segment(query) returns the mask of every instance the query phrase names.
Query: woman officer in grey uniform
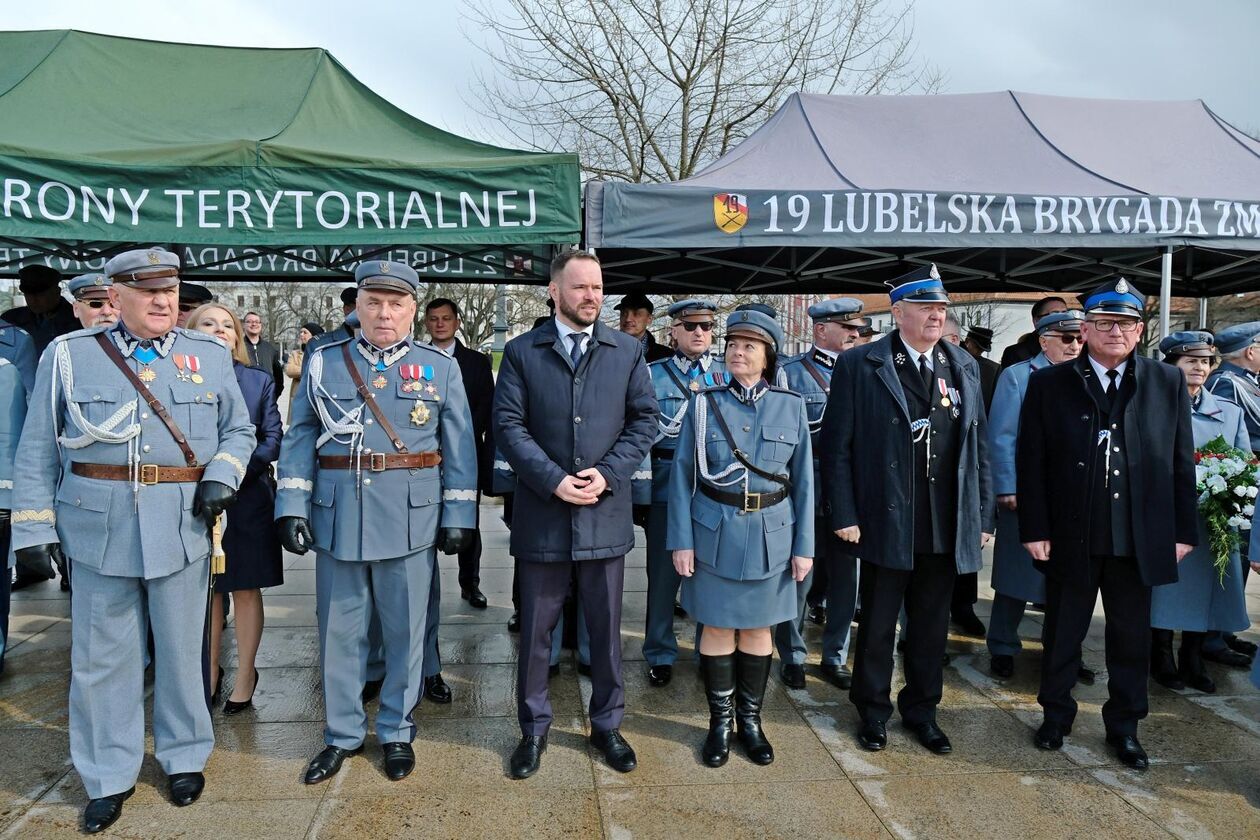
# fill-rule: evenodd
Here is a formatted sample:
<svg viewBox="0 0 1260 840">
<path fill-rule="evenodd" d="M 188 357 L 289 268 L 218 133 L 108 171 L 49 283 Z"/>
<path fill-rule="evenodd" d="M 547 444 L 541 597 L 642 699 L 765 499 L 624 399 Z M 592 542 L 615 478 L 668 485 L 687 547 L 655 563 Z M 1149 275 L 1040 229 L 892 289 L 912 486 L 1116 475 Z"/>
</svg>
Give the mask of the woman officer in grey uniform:
<svg viewBox="0 0 1260 840">
<path fill-rule="evenodd" d="M 763 766 L 773 761 L 773 750 L 762 731 L 760 714 L 772 658 L 772 627 L 796 617 L 796 585 L 812 569 L 814 506 L 812 458 L 804 400 L 797 394 L 768 384 L 776 376 L 776 356 L 783 334 L 774 319 L 756 311 L 737 311 L 727 319 L 726 378 L 698 392 L 682 426 L 669 487 L 667 544 L 682 582 L 682 606 L 703 626 L 699 655 L 711 717 L 709 733 L 702 750 L 705 764 L 717 768 L 726 762 L 735 721 L 743 748 L 752 761 Z"/>
</svg>

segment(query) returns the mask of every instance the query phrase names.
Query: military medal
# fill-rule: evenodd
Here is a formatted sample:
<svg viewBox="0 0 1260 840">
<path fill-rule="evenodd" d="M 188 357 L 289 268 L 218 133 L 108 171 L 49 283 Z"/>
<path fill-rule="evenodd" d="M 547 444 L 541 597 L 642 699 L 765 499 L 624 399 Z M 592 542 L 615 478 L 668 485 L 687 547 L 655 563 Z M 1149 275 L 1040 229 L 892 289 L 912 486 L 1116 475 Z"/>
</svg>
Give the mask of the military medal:
<svg viewBox="0 0 1260 840">
<path fill-rule="evenodd" d="M 431 415 L 429 408 L 425 405 L 423 401 L 417 400 L 414 404 L 412 411 L 410 413 L 410 422 L 415 426 L 423 426 L 429 419 Z"/>
<path fill-rule="evenodd" d="M 378 373 L 371 383 L 374 388 L 378 389 L 382 389 L 386 387 L 388 383 L 387 379 L 384 377 L 383 373 Z"/>
<path fill-rule="evenodd" d="M 172 354 L 172 360 L 177 368 L 177 379 L 180 381 L 191 381 L 185 367 L 187 357 L 183 354 Z"/>
<path fill-rule="evenodd" d="M 403 380 L 401 387 L 404 392 L 411 393 L 415 391 L 419 384 L 415 381 L 418 377 L 418 366 L 414 365 L 401 365 L 399 368 L 400 375 Z"/>
<path fill-rule="evenodd" d="M 189 378 L 194 384 L 202 384 L 204 379 L 199 372 L 200 366 L 199 357 L 189 354 L 186 358 L 186 363 L 190 373 Z"/>
<path fill-rule="evenodd" d="M 143 382 L 150 383 L 156 380 L 157 374 L 147 365 L 142 365 L 141 369 L 138 374 L 138 378 Z"/>
<path fill-rule="evenodd" d="M 948 395 L 948 386 L 943 378 L 938 378 L 938 388 L 941 394 L 940 405 L 943 407 L 947 408 L 951 406 L 951 401 Z"/>
<path fill-rule="evenodd" d="M 692 380 L 689 384 L 689 389 L 694 392 L 698 392 L 701 386 L 698 380 Z"/>
</svg>

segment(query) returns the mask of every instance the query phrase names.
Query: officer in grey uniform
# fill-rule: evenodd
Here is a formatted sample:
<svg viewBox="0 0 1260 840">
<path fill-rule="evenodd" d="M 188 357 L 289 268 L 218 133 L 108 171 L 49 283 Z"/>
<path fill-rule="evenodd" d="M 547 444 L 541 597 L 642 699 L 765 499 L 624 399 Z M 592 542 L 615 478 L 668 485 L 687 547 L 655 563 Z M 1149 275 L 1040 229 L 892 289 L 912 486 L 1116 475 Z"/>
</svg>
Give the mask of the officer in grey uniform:
<svg viewBox="0 0 1260 840">
<path fill-rule="evenodd" d="M 14 365 L 28 394 L 34 388 L 35 373 L 38 360 L 36 356 L 34 342 L 25 330 L 6 321 L 0 320 L 0 357 Z"/>
<path fill-rule="evenodd" d="M 12 513 L 14 548 L 33 562 L 47 562 L 59 544 L 75 564 L 69 709 L 71 757 L 89 797 L 83 827 L 91 834 L 112 824 L 134 787 L 144 753 L 144 659 L 146 627 L 152 626 L 156 661 L 153 728 L 156 759 L 169 777 L 171 798 L 177 806 L 196 802 L 205 783 L 201 772 L 214 745 L 203 660 L 211 541 L 208 527 L 234 498 L 255 445 L 255 434 L 226 349 L 216 338 L 175 328 L 179 259 L 157 248 L 123 252 L 105 265 L 121 320 L 113 326 L 78 331 L 53 339 L 41 362 L 16 461 L 14 496 L 22 505 Z"/>
<path fill-rule="evenodd" d="M 67 284 L 67 289 L 74 300 L 73 311 L 83 328 L 112 325 L 118 321 L 118 311 L 110 301 L 109 292 L 113 282 L 104 273 L 90 273 L 74 277 Z M 181 283 L 181 296 L 183 292 Z"/>
<path fill-rule="evenodd" d="M 9 549 L 10 537 L 10 515 L 12 500 L 15 455 L 27 407 L 27 393 L 17 368 L 5 358 L 0 357 L 0 416 L 0 567 L 4 568 L 0 576 L 0 675 L 4 669 L 4 654 L 8 640 L 10 607 L 10 591 L 12 568 Z"/>
<path fill-rule="evenodd" d="M 648 590 L 645 634 L 642 649 L 647 662 L 649 684 L 659 687 L 669 684 L 679 648 L 673 624 L 675 603 L 681 579 L 674 568 L 670 552 L 665 547 L 669 477 L 679 434 L 693 395 L 702 388 L 725 385 L 724 364 L 711 355 L 717 305 L 710 301 L 692 299 L 675 303 L 668 308 L 676 349 L 670 357 L 652 362 L 648 366 L 659 409 L 656 439 L 649 454 L 651 482 L 651 502 L 646 525 Z"/>
<path fill-rule="evenodd" d="M 798 615 L 795 620 L 781 623 L 775 629 L 775 641 L 781 661 L 781 679 L 788 688 L 799 689 L 806 687 L 804 667 L 807 652 L 802 630 L 808 595 L 817 588 L 818 578 L 823 578 L 828 608 L 822 646 L 821 671 L 828 680 L 842 689 L 850 688 L 851 678 L 847 665 L 850 631 L 857 603 L 857 560 L 828 527 L 825 494 L 815 493 L 815 564 L 809 575 L 798 587 Z M 801 395 L 805 401 L 812 444 L 814 487 L 820 488 L 819 449 L 827 444 L 819 436 L 830 388 L 832 373 L 840 354 L 852 347 L 861 328 L 870 322 L 862 315 L 863 303 L 855 298 L 842 297 L 825 300 L 808 307 L 808 314 L 813 322 L 814 345 L 806 353 L 790 358 L 782 366 L 790 390 Z"/>
<path fill-rule="evenodd" d="M 370 622 L 374 613 L 381 623 L 385 668 L 375 728 L 389 779 L 401 780 L 414 769 L 412 710 L 420 700 L 425 651 L 425 625 L 437 549 L 457 554 L 472 537 L 477 489 L 477 454 L 460 370 L 452 358 L 412 339 L 419 276 L 409 265 L 373 260 L 356 269 L 360 336 L 332 341 L 310 350 L 278 464 L 276 515 L 285 548 L 299 554 L 316 548 L 316 588 L 324 698 L 326 709 L 325 748 L 311 761 L 303 780 L 310 785 L 335 775 L 346 757 L 361 750 L 368 728 L 361 695 L 367 678 Z"/>
<path fill-rule="evenodd" d="M 1216 334 L 1216 346 L 1222 357 L 1222 362 L 1210 375 L 1205 386 L 1208 391 L 1217 397 L 1233 403 L 1242 409 L 1253 452 L 1260 452 L 1260 321 L 1253 321 L 1227 328 Z M 1249 667 L 1257 652 L 1257 644 L 1238 638 L 1235 634 L 1212 631 L 1207 634 L 1202 650 L 1203 658 L 1224 665 L 1241 668 Z M 1241 577 L 1245 587 L 1250 567 L 1249 542 L 1243 539 L 1240 549 Z"/>
</svg>

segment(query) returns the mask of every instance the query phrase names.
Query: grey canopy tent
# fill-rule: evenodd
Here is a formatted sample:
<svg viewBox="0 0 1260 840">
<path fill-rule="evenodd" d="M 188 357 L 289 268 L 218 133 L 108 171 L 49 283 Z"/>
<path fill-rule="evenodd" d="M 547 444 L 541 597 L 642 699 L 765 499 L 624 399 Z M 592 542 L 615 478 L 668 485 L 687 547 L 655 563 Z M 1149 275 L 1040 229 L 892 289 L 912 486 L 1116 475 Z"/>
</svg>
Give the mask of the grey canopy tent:
<svg viewBox="0 0 1260 840">
<path fill-rule="evenodd" d="M 688 180 L 661 184 L 594 182 L 586 185 L 586 244 L 599 250 L 612 290 L 804 293 L 879 291 L 885 280 L 915 265 L 935 261 L 951 289 L 975 292 L 1088 289 L 1106 274 L 1125 273 L 1147 294 L 1205 297 L 1260 288 L 1260 143 L 1232 126 L 1199 101 L 1156 102 L 1081 99 L 1009 92 L 924 96 L 841 96 L 794 94 L 761 128 L 723 157 Z"/>
</svg>

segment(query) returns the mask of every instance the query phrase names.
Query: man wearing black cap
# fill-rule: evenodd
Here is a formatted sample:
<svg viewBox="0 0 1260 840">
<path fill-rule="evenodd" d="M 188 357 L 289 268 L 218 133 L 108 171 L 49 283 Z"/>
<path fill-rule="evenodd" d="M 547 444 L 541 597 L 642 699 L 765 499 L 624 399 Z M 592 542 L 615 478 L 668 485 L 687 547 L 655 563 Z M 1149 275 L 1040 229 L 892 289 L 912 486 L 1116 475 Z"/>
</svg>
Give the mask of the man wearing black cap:
<svg viewBox="0 0 1260 840">
<path fill-rule="evenodd" d="M 990 409 L 997 380 L 1002 368 L 998 363 L 986 358 L 984 354 L 991 351 L 994 333 L 992 329 L 978 326 L 974 326 L 969 329 L 966 337 L 961 346 L 976 359 L 979 366 L 982 396 L 987 414 Z"/>
<path fill-rule="evenodd" d="M 12 308 L 0 315 L 0 320 L 22 328 L 32 337 L 37 358 L 55 337 L 81 329 L 80 323 L 74 313 L 72 304 L 61 295 L 60 286 L 61 275 L 56 270 L 43 264 L 27 265 L 19 270 L 19 288 L 26 300 L 26 306 Z"/>
<path fill-rule="evenodd" d="M 632 292 L 624 296 L 614 309 L 620 312 L 619 331 L 639 339 L 642 345 L 646 362 L 650 363 L 657 360 L 670 358 L 672 354 L 670 349 L 659 344 L 654 338 L 650 330 L 654 312 L 654 305 L 644 293 Z"/>
<path fill-rule="evenodd" d="M 1148 713 L 1147 683 L 1150 665 L 1152 587 L 1176 582 L 1179 564 L 1198 540 L 1196 484 L 1190 398 L 1180 369 L 1133 353 L 1142 336 L 1144 298 L 1122 277 L 1111 278 L 1085 298 L 1084 352 L 1074 361 L 1032 372 L 1020 416 L 1016 450 L 1016 476 L 1020 540 L 1047 581 L 1041 685 L 1038 698 L 1045 716 L 1033 742 L 1041 749 L 1058 750 L 1071 731 L 1078 706 L 1070 693 L 1077 680 L 1081 644 L 1088 632 L 1100 591 L 1106 618 L 1106 662 L 1109 696 L 1101 711 L 1108 743 L 1123 764 L 1145 770 L 1149 760 L 1137 738 L 1137 725 Z"/>
<path fill-rule="evenodd" d="M 1030 314 L 1034 329 L 1024 335 L 1014 344 L 1006 348 L 1000 362 L 1000 368 L 1004 369 L 1014 364 L 1034 358 L 1041 352 L 1036 326 L 1039 320 L 1049 314 L 1068 311 L 1066 300 L 1058 296 L 1048 296 L 1033 304 Z"/>
<path fill-rule="evenodd" d="M 190 314 L 198 307 L 214 300 L 213 296 L 206 286 L 188 282 L 180 282 L 177 321 L 177 327 L 185 328 Z"/>
</svg>

